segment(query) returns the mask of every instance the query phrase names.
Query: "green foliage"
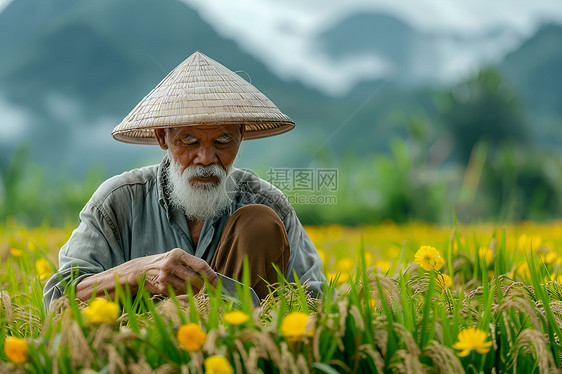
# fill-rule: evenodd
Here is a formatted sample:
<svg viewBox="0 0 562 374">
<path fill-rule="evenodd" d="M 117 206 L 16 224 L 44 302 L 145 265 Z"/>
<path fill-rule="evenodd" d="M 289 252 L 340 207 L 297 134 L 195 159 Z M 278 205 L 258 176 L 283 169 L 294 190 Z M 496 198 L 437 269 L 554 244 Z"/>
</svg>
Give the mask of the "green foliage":
<svg viewBox="0 0 562 374">
<path fill-rule="evenodd" d="M 454 152 L 462 164 L 467 164 L 474 147 L 479 141 L 485 140 L 494 147 L 500 146 L 506 143 L 513 143 L 530 145 L 530 132 L 524 115 L 524 111 L 514 91 L 506 85 L 499 73 L 492 69 L 480 71 L 477 77 L 468 80 L 449 91 L 436 95 L 435 100 L 440 110 L 439 116 L 452 139 Z"/>
<path fill-rule="evenodd" d="M 0 160 L 0 219 L 4 220 L 11 216 L 22 222 L 35 226 L 45 222 L 59 226 L 63 225 L 69 222 L 77 222 L 78 214 L 102 180 L 103 172 L 99 169 L 90 169 L 84 181 L 72 181 L 68 177 L 47 175 L 36 165 L 29 160 L 27 147 L 23 145 L 18 147 L 9 161 Z"/>
</svg>

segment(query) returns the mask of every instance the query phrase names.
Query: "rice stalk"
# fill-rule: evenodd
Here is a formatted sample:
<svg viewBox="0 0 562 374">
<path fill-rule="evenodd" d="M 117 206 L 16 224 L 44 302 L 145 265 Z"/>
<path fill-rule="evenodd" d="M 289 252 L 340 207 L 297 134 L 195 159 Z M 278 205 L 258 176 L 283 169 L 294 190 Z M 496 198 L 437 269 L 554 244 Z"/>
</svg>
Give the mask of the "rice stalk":
<svg viewBox="0 0 562 374">
<path fill-rule="evenodd" d="M 423 355 L 431 358 L 433 365 L 438 369 L 440 373 L 447 373 L 464 374 L 465 372 L 464 368 L 461 362 L 454 352 L 448 347 L 442 345 L 438 342 L 432 339 L 426 346 L 423 351 Z"/>
</svg>

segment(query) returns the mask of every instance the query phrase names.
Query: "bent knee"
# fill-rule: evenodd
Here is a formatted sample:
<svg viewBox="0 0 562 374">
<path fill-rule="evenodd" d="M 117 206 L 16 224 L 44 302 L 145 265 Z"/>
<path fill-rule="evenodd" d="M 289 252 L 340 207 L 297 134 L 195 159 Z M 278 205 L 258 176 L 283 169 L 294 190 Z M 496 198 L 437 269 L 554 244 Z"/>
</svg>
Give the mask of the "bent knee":
<svg viewBox="0 0 562 374">
<path fill-rule="evenodd" d="M 236 222 L 241 224 L 245 223 L 249 223 L 254 229 L 261 228 L 265 230 L 272 229 L 277 229 L 281 226 L 284 230 L 284 226 L 280 218 L 274 210 L 266 205 L 258 204 L 250 204 L 237 209 L 230 218 L 236 220 Z"/>
<path fill-rule="evenodd" d="M 232 230 L 237 233 L 238 240 L 241 240 L 249 244 L 251 242 L 255 244 L 262 242 L 279 243 L 283 247 L 287 246 L 288 241 L 286 229 L 280 218 L 274 210 L 267 206 L 259 204 L 250 204 L 237 209 L 229 219 L 232 220 Z"/>
</svg>

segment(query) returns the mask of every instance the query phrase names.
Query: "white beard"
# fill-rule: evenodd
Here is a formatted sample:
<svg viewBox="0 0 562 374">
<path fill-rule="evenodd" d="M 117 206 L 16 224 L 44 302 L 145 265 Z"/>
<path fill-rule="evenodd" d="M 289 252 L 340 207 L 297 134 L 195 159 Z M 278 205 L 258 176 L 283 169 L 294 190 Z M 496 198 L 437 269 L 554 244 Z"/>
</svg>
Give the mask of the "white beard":
<svg viewBox="0 0 562 374">
<path fill-rule="evenodd" d="M 214 164 L 207 166 L 197 166 L 187 167 L 182 174 L 181 170 L 182 165 L 175 160 L 168 150 L 169 167 L 165 170 L 167 181 L 166 194 L 170 205 L 182 211 L 188 219 L 192 220 L 201 221 L 211 218 L 225 210 L 231 204 L 232 200 L 227 191 L 227 181 L 232 172 L 233 168 L 232 164 L 228 166 L 226 171 L 218 165 Z M 218 182 L 214 183 L 205 183 L 201 182 L 195 183 L 192 187 L 190 180 L 195 177 L 209 177 L 214 176 L 218 178 Z"/>
</svg>

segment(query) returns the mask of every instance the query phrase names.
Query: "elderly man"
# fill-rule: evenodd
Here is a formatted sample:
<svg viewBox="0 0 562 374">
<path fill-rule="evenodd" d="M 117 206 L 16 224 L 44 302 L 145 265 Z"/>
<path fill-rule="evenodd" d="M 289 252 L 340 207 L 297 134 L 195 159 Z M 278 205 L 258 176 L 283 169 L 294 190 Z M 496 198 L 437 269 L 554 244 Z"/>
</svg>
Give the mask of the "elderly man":
<svg viewBox="0 0 562 374">
<path fill-rule="evenodd" d="M 80 214 L 80 224 L 60 251 L 58 272 L 47 283 L 44 292 L 46 306 L 63 294 L 66 287 L 75 287 L 76 297 L 86 301 L 92 296 L 114 295 L 117 280 L 123 288 L 127 284 L 135 294 L 143 278 L 145 288 L 153 294 L 167 294 L 170 285 L 177 294 L 185 293 L 188 282 L 197 291 L 206 279 L 213 284 L 217 283 L 218 273 L 241 280 L 244 256 L 248 256 L 251 286 L 261 298 L 267 296 L 267 283 L 277 282 L 276 265 L 292 282 L 294 273 L 317 293 L 326 280 L 322 272 L 322 262 L 286 197 L 275 187 L 251 173 L 234 168 L 233 164 L 242 140 L 275 135 L 291 130 L 295 124 L 257 89 L 236 74 L 200 52 L 196 52 L 172 71 L 156 88 L 151 91 L 113 131 L 114 138 L 128 143 L 157 144 L 168 153 L 160 164 L 133 170 L 111 178 L 100 186 Z"/>
</svg>

